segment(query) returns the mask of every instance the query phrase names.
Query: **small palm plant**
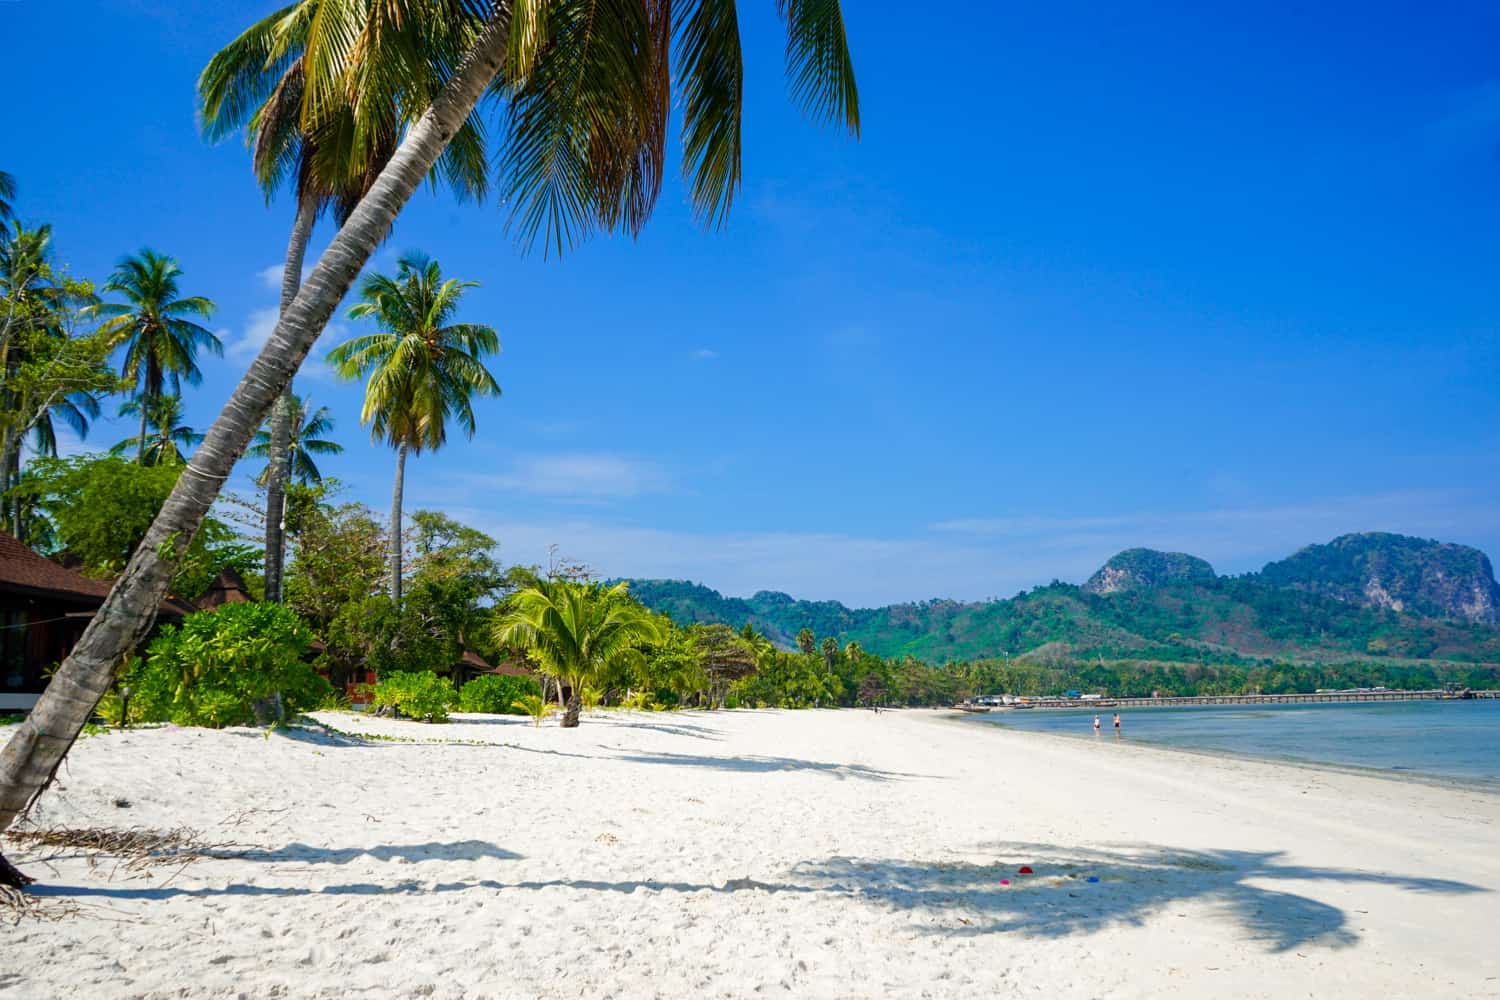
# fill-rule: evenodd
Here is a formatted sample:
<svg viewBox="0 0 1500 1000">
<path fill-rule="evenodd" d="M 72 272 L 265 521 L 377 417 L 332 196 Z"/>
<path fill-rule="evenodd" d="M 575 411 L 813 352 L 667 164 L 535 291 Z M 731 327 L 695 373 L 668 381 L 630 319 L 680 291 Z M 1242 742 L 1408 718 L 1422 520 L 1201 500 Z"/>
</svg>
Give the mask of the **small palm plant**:
<svg viewBox="0 0 1500 1000">
<path fill-rule="evenodd" d="M 555 706 L 550 702 L 546 701 L 541 694 L 525 695 L 513 702 L 511 707 L 533 718 L 535 727 L 539 727 L 546 717 L 555 710 Z"/>
<path fill-rule="evenodd" d="M 507 608 L 494 622 L 493 639 L 502 647 L 524 649 L 545 673 L 564 679 L 571 690 L 562 724 L 565 729 L 578 726 L 584 687 L 610 675 L 615 670 L 642 662 L 642 646 L 662 641 L 656 617 L 631 597 L 625 584 L 608 585 L 560 580 L 540 580 L 512 595 Z"/>
</svg>

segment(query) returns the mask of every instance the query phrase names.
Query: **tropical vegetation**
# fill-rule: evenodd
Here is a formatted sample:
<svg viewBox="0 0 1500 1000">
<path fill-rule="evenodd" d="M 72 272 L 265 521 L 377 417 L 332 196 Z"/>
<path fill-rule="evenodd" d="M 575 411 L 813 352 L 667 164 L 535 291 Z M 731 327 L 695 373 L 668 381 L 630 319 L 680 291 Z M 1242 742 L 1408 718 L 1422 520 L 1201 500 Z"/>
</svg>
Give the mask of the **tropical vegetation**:
<svg viewBox="0 0 1500 1000">
<path fill-rule="evenodd" d="M 568 728 L 579 726 L 583 689 L 588 685 L 600 686 L 609 679 L 640 668 L 646 660 L 641 647 L 661 638 L 660 626 L 645 608 L 631 599 L 624 584 L 609 586 L 593 582 L 540 579 L 514 593 L 493 625 L 493 641 L 498 645 L 522 649 L 543 673 L 569 685 L 562 726 Z"/>
<path fill-rule="evenodd" d="M 122 417 L 141 415 L 145 431 L 142 436 L 125 439 L 111 448 L 111 454 L 120 455 L 135 449 L 139 465 L 147 466 L 180 466 L 186 464 L 188 450 L 200 443 L 204 435 L 182 422 L 182 400 L 180 396 L 167 395 L 158 397 L 130 399 L 121 404 L 119 412 Z"/>
<path fill-rule="evenodd" d="M 148 249 L 122 259 L 102 290 L 123 297 L 123 302 L 98 302 L 87 307 L 88 314 L 103 320 L 98 334 L 125 347 L 120 376 L 131 381 L 139 423 L 137 458 L 144 463 L 148 422 L 166 395 L 180 396 L 183 381 L 196 385 L 202 378 L 197 356 L 202 349 L 221 356 L 224 347 L 216 335 L 193 319 L 211 319 L 216 305 L 206 297 L 180 295 L 180 279 L 184 272 L 176 260 Z"/>
<path fill-rule="evenodd" d="M 124 674 L 121 685 L 131 690 L 131 704 L 142 720 L 215 727 L 255 722 L 255 704 L 278 692 L 287 711 L 300 713 L 318 707 L 333 690 L 306 660 L 312 633 L 295 614 L 278 604 L 236 603 L 186 616 L 180 626 L 165 625 L 142 659 Z"/>
<path fill-rule="evenodd" d="M 443 278 L 438 262 L 415 252 L 400 258 L 396 276 L 369 274 L 358 291 L 362 301 L 349 310 L 350 319 L 373 318 L 379 332 L 353 338 L 333 349 L 328 359 L 345 379 L 367 379 L 361 422 L 370 426 L 372 439 L 391 445 L 397 455 L 391 514 L 390 597 L 399 607 L 402 597 L 402 503 L 407 452 L 435 451 L 445 445 L 450 418 L 471 439 L 477 428 L 473 398 L 500 396 L 500 387 L 483 362 L 500 348 L 495 330 L 480 324 L 451 322 L 464 292 L 478 284 Z"/>
<path fill-rule="evenodd" d="M 326 436 L 332 432 L 335 422 L 327 405 L 312 409 L 310 398 L 289 393 L 289 422 L 285 447 L 289 472 L 287 481 L 307 486 L 323 483 L 323 476 L 314 456 L 330 456 L 342 454 L 343 446 Z M 266 428 L 258 432 L 246 454 L 259 458 L 271 459 L 273 429 L 268 421 Z M 267 465 L 256 478 L 256 484 L 268 488 L 268 509 L 273 509 L 269 495 L 272 464 L 269 460 Z"/>
<path fill-rule="evenodd" d="M 669 120 L 680 120 L 690 204 L 710 224 L 722 222 L 740 182 L 743 72 L 734 4 L 608 5 L 533 2 L 484 6 L 462 0 L 430 0 L 419 7 L 368 0 L 357 3 L 294 4 L 240 37 L 249 57 L 220 65 L 231 79 L 248 73 L 248 83 L 225 87 L 224 129 L 245 123 L 256 136 L 291 135 L 245 117 L 284 83 L 288 100 L 270 107 L 299 110 L 295 160 L 273 157 L 281 165 L 314 163 L 326 122 L 346 123 L 356 150 L 368 150 L 357 200 L 292 300 L 284 304 L 275 328 L 194 454 L 105 601 L 0 759 L 0 830 L 9 826 L 50 780 L 132 648 L 147 634 L 177 567 L 244 451 L 400 211 L 461 133 L 487 94 L 503 112 L 505 146 L 500 183 L 522 238 L 561 249 L 593 229 L 640 231 L 659 197 Z M 184 326 L 209 303 L 176 293 L 176 265 L 144 253 L 122 265 L 107 290 L 127 297 L 104 314 L 130 344 L 123 367 L 139 395 L 156 397 L 191 373 L 191 348 L 217 345 Z M 812 116 L 858 129 L 858 100 L 838 3 L 789 0 L 776 6 L 787 27 L 786 63 L 793 96 Z M 400 114 L 378 95 L 391 79 L 401 94 Z M 329 25 L 330 48 L 313 47 L 314 25 Z M 0 858 L 0 883 L 22 884 L 22 877 Z M 308 23 L 299 51 L 294 25 Z M 283 523 L 281 509 L 271 509 L 266 519 Z M 669 114 L 677 88 L 681 113 Z M 303 87 L 303 100 L 291 100 L 292 87 Z M 206 107 L 205 120 L 222 117 Z"/>
</svg>

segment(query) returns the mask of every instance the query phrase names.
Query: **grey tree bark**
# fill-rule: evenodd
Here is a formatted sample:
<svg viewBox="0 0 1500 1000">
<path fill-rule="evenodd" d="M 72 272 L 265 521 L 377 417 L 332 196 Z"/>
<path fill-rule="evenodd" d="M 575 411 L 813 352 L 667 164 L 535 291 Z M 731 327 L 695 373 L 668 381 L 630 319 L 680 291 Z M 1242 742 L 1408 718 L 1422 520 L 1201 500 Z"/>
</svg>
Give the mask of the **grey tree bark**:
<svg viewBox="0 0 1500 1000">
<path fill-rule="evenodd" d="M 501 67 L 505 55 L 510 4 L 498 4 L 445 88 L 407 133 L 396 152 L 323 255 L 263 349 L 250 366 L 100 608 L 26 720 L 18 726 L 0 754 L 0 831 L 7 829 L 44 789 L 112 681 L 118 664 L 147 636 L 176 564 L 197 531 L 206 512 L 279 394 L 285 389 L 327 321 L 404 206 Z M 11 865 L 0 865 L 0 883 L 20 888 L 24 881 Z"/>
<path fill-rule="evenodd" d="M 282 602 L 285 556 L 284 522 L 285 516 L 285 487 L 290 473 L 291 401 L 291 383 L 278 398 L 272 415 L 268 461 L 265 536 L 264 596 L 267 601 L 278 603 Z M 317 203 L 315 198 L 303 194 L 299 199 L 288 244 L 281 283 L 280 312 L 283 316 L 294 301 L 300 286 L 305 251 L 315 224 Z"/>
<path fill-rule="evenodd" d="M 403 548 L 402 529 L 402 510 L 404 486 L 404 469 L 408 448 L 404 443 L 397 448 L 397 460 L 393 491 L 389 545 L 390 595 L 398 610 L 402 599 Z"/>
<path fill-rule="evenodd" d="M 20 448 L 20 435 L 8 429 L 0 432 L 0 494 L 15 486 L 18 475 Z M 13 534 L 19 535 L 19 524 L 8 507 L 0 505 L 0 525 L 4 525 Z M 19 510 L 19 502 L 15 507 Z"/>
<path fill-rule="evenodd" d="M 147 402 L 149 397 L 142 394 L 138 399 L 140 410 L 137 463 L 144 464 L 145 441 L 147 432 Z M 144 361 L 142 365 L 144 376 Z"/>
</svg>

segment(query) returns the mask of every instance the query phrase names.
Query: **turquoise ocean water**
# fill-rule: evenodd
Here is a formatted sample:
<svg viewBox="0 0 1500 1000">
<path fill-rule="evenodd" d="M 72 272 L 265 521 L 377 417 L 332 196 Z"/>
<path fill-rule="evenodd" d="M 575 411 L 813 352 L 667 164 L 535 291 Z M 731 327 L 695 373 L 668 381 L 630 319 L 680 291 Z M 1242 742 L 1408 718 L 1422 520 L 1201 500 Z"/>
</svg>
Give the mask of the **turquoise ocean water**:
<svg viewBox="0 0 1500 1000">
<path fill-rule="evenodd" d="M 1389 772 L 1479 782 L 1500 790 L 1500 700 L 1325 704 L 1272 706 L 1211 706 L 1168 708 L 1121 709 L 1123 740 L 1193 750 L 1372 769 Z M 1091 722 L 1097 713 L 1104 728 L 1101 739 L 1114 740 L 1111 721 L 1114 710 L 1051 710 L 1031 709 L 969 716 L 980 723 L 1095 740 Z"/>
</svg>

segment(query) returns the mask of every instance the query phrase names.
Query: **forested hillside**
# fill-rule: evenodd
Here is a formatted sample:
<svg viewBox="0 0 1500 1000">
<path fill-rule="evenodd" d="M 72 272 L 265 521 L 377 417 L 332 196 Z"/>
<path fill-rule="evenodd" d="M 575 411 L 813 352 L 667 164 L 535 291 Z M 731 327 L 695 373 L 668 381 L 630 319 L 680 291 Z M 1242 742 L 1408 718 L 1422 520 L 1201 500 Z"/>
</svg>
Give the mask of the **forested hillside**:
<svg viewBox="0 0 1500 1000">
<path fill-rule="evenodd" d="M 911 656 L 930 662 L 1016 657 L 1048 664 L 1100 659 L 1227 663 L 1272 660 L 1292 662 L 1411 661 L 1500 662 L 1500 629 L 1423 593 L 1486 594 L 1494 585 L 1487 559 L 1476 550 L 1395 536 L 1346 536 L 1323 548 L 1358 549 L 1361 567 L 1403 567 L 1402 574 L 1385 569 L 1385 578 L 1406 597 L 1394 603 L 1350 585 L 1349 559 L 1325 582 L 1307 570 L 1328 558 L 1309 549 L 1258 574 L 1219 578 L 1201 559 L 1133 549 L 1112 560 L 1083 587 L 1055 582 L 1007 600 L 975 603 L 942 600 L 855 610 L 836 602 L 801 601 L 777 592 L 761 592 L 748 599 L 727 598 L 704 586 L 680 581 L 636 580 L 630 586 L 641 602 L 682 622 L 751 623 L 779 645 L 790 649 L 800 629 L 850 642 L 882 656 Z M 1410 567 L 1423 564 L 1430 567 L 1426 580 Z"/>
</svg>

